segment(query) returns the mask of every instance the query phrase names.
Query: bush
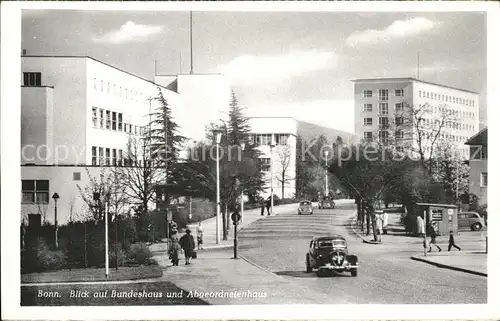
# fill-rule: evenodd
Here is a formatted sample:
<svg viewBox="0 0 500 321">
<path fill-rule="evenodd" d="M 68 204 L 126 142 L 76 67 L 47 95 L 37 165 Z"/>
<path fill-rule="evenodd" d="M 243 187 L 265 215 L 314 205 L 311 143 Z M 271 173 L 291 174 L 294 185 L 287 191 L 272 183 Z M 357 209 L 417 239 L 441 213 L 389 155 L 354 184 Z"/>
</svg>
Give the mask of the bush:
<svg viewBox="0 0 500 321">
<path fill-rule="evenodd" d="M 127 258 L 125 252 L 122 250 L 120 245 L 118 245 L 118 251 L 117 249 L 118 256 L 117 254 L 118 260 L 118 266 L 123 266 Z M 109 251 L 109 262 L 110 266 L 116 267 L 115 252 L 114 245 Z"/>
<path fill-rule="evenodd" d="M 22 262 L 21 264 L 22 272 L 26 273 L 33 272 L 41 272 L 62 269 L 66 264 L 66 258 L 64 252 L 59 250 L 55 251 L 50 250 L 44 239 L 39 237 L 29 242 L 26 246 L 26 248 L 21 257 Z"/>
<path fill-rule="evenodd" d="M 151 252 L 146 244 L 141 242 L 141 243 L 132 244 L 129 249 L 128 254 L 128 259 L 136 263 L 143 265 L 148 265 L 149 261 L 149 260 L 152 256 Z"/>
</svg>

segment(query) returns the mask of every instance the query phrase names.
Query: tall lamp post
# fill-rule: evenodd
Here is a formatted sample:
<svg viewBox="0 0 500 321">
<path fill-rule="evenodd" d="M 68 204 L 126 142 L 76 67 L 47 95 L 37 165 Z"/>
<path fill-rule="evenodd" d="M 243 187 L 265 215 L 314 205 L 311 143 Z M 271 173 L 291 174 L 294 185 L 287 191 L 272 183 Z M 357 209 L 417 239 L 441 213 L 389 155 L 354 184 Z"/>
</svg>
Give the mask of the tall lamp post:
<svg viewBox="0 0 500 321">
<path fill-rule="evenodd" d="M 328 183 L 328 159 L 329 151 L 327 150 L 324 151 L 325 163 L 325 196 L 327 196 L 329 195 L 328 190 L 329 192 Z"/>
<path fill-rule="evenodd" d="M 244 194 L 243 189 L 242 189 L 240 197 L 240 204 L 241 210 L 240 209 L 241 216 L 241 220 L 240 218 L 241 223 L 243 223 L 244 205 Z M 245 142 L 241 142 L 240 145 L 242 153 L 245 149 Z"/>
<path fill-rule="evenodd" d="M 271 134 L 270 151 L 270 168 L 271 180 L 270 178 L 271 190 L 271 214 L 274 214 L 274 210 L 273 212 L 274 206 L 274 189 L 273 191 L 274 180 L 273 175 L 274 177 L 273 158 L 273 148 L 275 147 L 274 134 Z"/>
<path fill-rule="evenodd" d="M 220 244 L 220 181 L 219 154 L 219 148 L 222 134 L 221 130 L 215 129 L 217 130 L 213 130 L 214 138 L 215 136 L 216 148 L 216 244 Z"/>
<path fill-rule="evenodd" d="M 54 221 L 55 227 L 54 231 L 55 241 L 55 247 L 57 250 L 58 246 L 58 230 L 57 211 L 57 204 L 59 197 L 58 193 L 54 193 L 52 197 L 54 200 L 55 205 L 54 210 Z"/>
</svg>

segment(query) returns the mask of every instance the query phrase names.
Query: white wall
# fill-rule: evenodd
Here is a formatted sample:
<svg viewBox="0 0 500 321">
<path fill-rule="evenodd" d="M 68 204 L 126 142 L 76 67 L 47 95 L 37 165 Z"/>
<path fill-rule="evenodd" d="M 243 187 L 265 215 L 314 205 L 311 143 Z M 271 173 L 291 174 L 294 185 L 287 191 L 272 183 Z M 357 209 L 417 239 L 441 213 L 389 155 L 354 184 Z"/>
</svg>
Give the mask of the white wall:
<svg viewBox="0 0 500 321">
<path fill-rule="evenodd" d="M 58 161 L 61 164 L 74 164 L 78 162 L 78 151 L 85 149 L 86 125 L 86 86 L 85 76 L 86 62 L 84 58 L 60 57 L 28 57 L 24 56 L 21 61 L 22 67 L 22 72 L 41 72 L 41 81 L 42 86 L 50 86 L 54 88 L 53 122 L 54 148 L 53 154 L 60 151 L 60 158 L 65 158 Z M 69 156 L 65 157 L 63 150 L 69 150 Z"/>
<path fill-rule="evenodd" d="M 53 89 L 49 87 L 22 87 L 21 94 L 21 164 L 31 163 L 32 164 L 49 164 L 53 162 L 53 136 Z"/>
</svg>

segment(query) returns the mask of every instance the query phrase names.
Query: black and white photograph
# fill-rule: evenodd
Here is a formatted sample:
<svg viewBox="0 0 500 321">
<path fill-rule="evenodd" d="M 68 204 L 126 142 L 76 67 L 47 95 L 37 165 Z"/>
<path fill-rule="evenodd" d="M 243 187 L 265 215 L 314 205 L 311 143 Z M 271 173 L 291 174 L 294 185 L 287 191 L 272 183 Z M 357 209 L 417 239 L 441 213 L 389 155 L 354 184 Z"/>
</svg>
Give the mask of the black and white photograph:
<svg viewBox="0 0 500 321">
<path fill-rule="evenodd" d="M 166 7 L 112 6 L 89 8 L 53 5 L 21 6 L 15 68 L 16 102 L 14 114 L 19 125 L 13 140 L 16 168 L 6 167 L 2 151 L 2 179 L 11 174 L 18 183 L 4 186 L 11 194 L 8 213 L 17 225 L 3 226 L 15 237 L 2 239 L 8 246 L 19 273 L 8 277 L 16 282 L 20 307 L 92 307 L 193 306 L 278 306 L 285 310 L 296 305 L 314 306 L 335 318 L 334 310 L 359 305 L 443 307 L 456 305 L 479 316 L 488 316 L 486 308 L 492 301 L 488 270 L 495 244 L 487 246 L 490 227 L 488 192 L 488 129 L 489 59 L 488 6 L 467 10 L 433 10 L 430 6 L 381 11 L 354 7 L 350 10 L 272 10 L 263 5 L 256 10 L 186 6 Z M 9 139 L 2 114 L 2 145 Z"/>
</svg>

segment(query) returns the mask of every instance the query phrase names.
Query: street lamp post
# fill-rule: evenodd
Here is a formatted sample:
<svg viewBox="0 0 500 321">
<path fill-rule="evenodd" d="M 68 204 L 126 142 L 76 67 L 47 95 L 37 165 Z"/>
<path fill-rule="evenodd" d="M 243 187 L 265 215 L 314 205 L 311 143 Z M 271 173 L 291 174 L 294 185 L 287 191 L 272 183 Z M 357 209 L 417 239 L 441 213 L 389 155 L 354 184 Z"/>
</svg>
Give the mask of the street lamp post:
<svg viewBox="0 0 500 321">
<path fill-rule="evenodd" d="M 244 205 L 244 196 L 243 189 L 242 189 L 240 197 L 241 197 L 240 201 L 241 213 L 241 223 L 243 223 Z M 241 142 L 240 145 L 242 154 L 245 148 L 245 142 Z"/>
<path fill-rule="evenodd" d="M 58 246 L 58 230 L 57 211 L 57 204 L 59 197 L 58 193 L 54 193 L 52 197 L 54 200 L 55 205 L 54 210 L 54 221 L 55 227 L 54 231 L 55 241 L 55 247 L 57 250 Z"/>
<path fill-rule="evenodd" d="M 273 148 L 275 147 L 274 134 L 271 134 L 270 153 L 270 168 L 271 180 L 270 178 L 271 190 L 271 214 L 274 214 L 274 210 L 273 212 L 274 206 L 274 192 L 273 188 L 274 180 L 273 175 L 274 177 L 273 158 Z"/>
<path fill-rule="evenodd" d="M 108 220 L 109 204 L 107 198 L 105 201 L 105 218 L 104 216 L 105 224 L 105 277 L 108 278 L 109 274 L 109 254 L 108 235 Z"/>
<path fill-rule="evenodd" d="M 329 195 L 328 190 L 329 192 L 328 183 L 328 159 L 329 151 L 327 150 L 324 151 L 325 161 L 325 196 L 327 196 Z"/>
<path fill-rule="evenodd" d="M 237 227 L 241 219 L 241 215 L 240 213 L 236 211 L 231 216 L 232 222 L 233 220 L 234 230 L 234 235 L 233 254 L 234 254 L 233 258 L 236 259 L 238 258 L 237 249 L 238 249 L 237 232 Z"/>
<path fill-rule="evenodd" d="M 222 134 L 222 130 L 214 130 L 213 133 L 215 138 L 216 146 L 216 244 L 220 244 L 220 181 L 219 154 L 219 148 Z"/>
</svg>

